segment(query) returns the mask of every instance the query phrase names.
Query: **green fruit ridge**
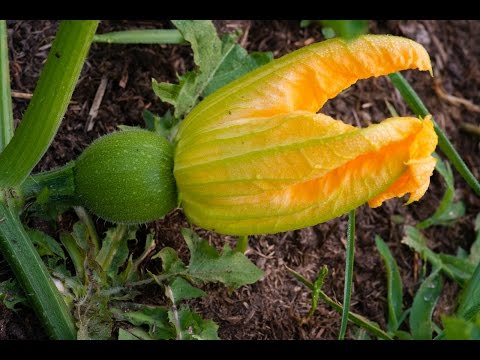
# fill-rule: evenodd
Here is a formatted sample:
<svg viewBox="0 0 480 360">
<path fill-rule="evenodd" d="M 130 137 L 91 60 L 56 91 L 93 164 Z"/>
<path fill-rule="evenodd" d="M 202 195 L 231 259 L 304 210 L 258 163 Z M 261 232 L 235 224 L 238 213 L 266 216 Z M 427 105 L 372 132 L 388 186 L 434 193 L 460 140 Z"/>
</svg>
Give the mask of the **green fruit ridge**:
<svg viewBox="0 0 480 360">
<path fill-rule="evenodd" d="M 100 217 L 111 222 L 132 224 L 149 222 L 162 217 L 177 206 L 177 194 L 175 181 L 173 175 L 173 146 L 164 138 L 149 131 L 139 129 L 115 132 L 102 137 L 93 142 L 79 157 L 76 161 L 74 172 L 76 197 L 81 204 Z"/>
</svg>

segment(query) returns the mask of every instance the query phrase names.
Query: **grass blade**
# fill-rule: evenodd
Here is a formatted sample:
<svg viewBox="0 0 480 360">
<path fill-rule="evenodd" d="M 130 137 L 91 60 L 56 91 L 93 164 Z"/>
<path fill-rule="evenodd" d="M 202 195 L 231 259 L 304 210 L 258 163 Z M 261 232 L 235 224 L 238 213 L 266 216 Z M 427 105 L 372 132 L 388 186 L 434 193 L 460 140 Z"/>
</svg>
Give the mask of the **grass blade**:
<svg viewBox="0 0 480 360">
<path fill-rule="evenodd" d="M 358 314 L 348 311 L 348 319 L 356 325 L 366 330 L 372 334 L 380 339 L 387 340 L 392 340 L 392 337 L 380 328 L 377 323 L 373 322 Z M 343 306 L 339 303 L 328 296 L 321 288 L 317 286 L 318 296 L 321 299 L 330 306 L 338 313 L 343 313 Z M 308 288 L 313 292 L 315 291 L 315 285 L 304 277 L 299 273 L 292 269 L 286 266 L 287 271 Z M 319 276 L 322 276 L 324 270 L 322 269 Z"/>
<path fill-rule="evenodd" d="M 427 247 L 426 239 L 420 231 L 414 227 L 410 226 L 405 226 L 405 235 L 401 242 L 410 247 L 421 255 L 425 259 L 432 264 L 433 267 L 439 269 L 447 276 L 458 283 L 459 285 L 464 286 L 465 284 L 472 275 L 474 271 L 474 266 L 470 264 L 468 260 L 463 259 L 445 254 L 437 254 Z"/>
<path fill-rule="evenodd" d="M 473 319 L 480 311 L 480 262 L 476 268 L 474 273 L 461 296 L 460 304 L 457 311 L 458 316 L 462 317 L 468 320 Z"/>
<path fill-rule="evenodd" d="M 438 137 L 438 144 L 440 148 L 450 161 L 459 173 L 479 197 L 480 195 L 480 184 L 449 140 L 446 135 L 433 118 L 432 119 L 435 131 Z M 389 75 L 389 77 L 395 87 L 397 88 L 407 104 L 417 116 L 424 117 L 430 113 L 418 95 L 405 78 L 398 72 Z"/>
<path fill-rule="evenodd" d="M 409 323 L 413 339 L 418 340 L 431 340 L 433 328 L 432 323 L 432 315 L 442 289 L 442 282 L 439 273 L 439 268 L 429 275 L 421 285 L 414 298 L 410 314 Z"/>
<path fill-rule="evenodd" d="M 8 50 L 7 29 L 5 20 L 0 20 L 0 154 L 10 141 L 13 136 L 13 125 L 12 103 L 10 83 L 10 76 L 8 54 Z"/>
<path fill-rule="evenodd" d="M 376 247 L 382 257 L 387 273 L 387 284 L 388 314 L 388 330 L 391 332 L 395 332 L 398 328 L 400 324 L 399 323 L 402 313 L 403 285 L 397 264 L 388 247 L 381 237 L 377 235 L 375 238 Z"/>
<path fill-rule="evenodd" d="M 353 277 L 354 256 L 355 244 L 355 209 L 349 212 L 348 222 L 347 237 L 347 251 L 345 271 L 345 283 L 344 288 L 343 307 L 340 331 L 339 334 L 339 340 L 343 340 L 345 336 L 348 320 L 348 314 L 350 307 L 352 287 Z"/>
<path fill-rule="evenodd" d="M 53 282 L 42 260 L 34 247 L 19 218 L 17 213 L 12 206 L 7 206 L 7 200 L 0 197 L 0 251 L 8 262 L 31 304 L 50 336 L 54 339 L 76 339 L 76 332 L 72 317 L 66 304 Z"/>
<path fill-rule="evenodd" d="M 16 186 L 22 183 L 47 150 L 56 133 L 62 119 L 65 113 L 89 49 L 99 21 L 81 21 L 69 20 L 61 23 L 31 100 L 22 121 L 9 144 L 0 155 L 0 188 L 4 188 Z"/>
<path fill-rule="evenodd" d="M 181 44 L 185 43 L 185 40 L 179 31 L 175 29 L 146 29 L 144 30 L 133 30 L 113 32 L 101 34 L 96 34 L 93 39 L 93 42 L 115 44 Z"/>
</svg>

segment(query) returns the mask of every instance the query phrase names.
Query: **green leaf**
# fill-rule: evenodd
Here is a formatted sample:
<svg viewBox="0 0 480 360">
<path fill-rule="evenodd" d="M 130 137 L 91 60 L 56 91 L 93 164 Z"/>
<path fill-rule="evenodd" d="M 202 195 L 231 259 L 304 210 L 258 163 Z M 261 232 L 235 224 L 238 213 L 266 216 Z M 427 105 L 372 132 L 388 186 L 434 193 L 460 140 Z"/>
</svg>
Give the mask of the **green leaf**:
<svg viewBox="0 0 480 360">
<path fill-rule="evenodd" d="M 175 136 L 178 129 L 179 120 L 173 116 L 169 109 L 163 116 L 158 116 L 147 110 L 144 110 L 143 114 L 143 118 L 147 129 L 156 133 L 166 138 L 171 142 Z"/>
<path fill-rule="evenodd" d="M 136 336 L 127 330 L 120 328 L 119 331 L 118 338 L 116 339 L 121 340 L 140 340 L 141 338 Z M 142 340 L 146 340 L 148 339 L 144 339 Z"/>
<path fill-rule="evenodd" d="M 77 340 L 105 340 L 111 338 L 114 323 L 113 321 L 112 314 L 109 308 L 109 297 L 95 292 L 92 296 L 88 297 L 84 304 L 78 307 L 76 312 L 77 318 L 77 325 L 78 329 L 77 336 Z"/>
<path fill-rule="evenodd" d="M 454 179 L 452 170 L 448 161 L 444 161 L 435 154 L 437 160 L 436 169 L 444 180 L 446 187 L 445 192 L 439 205 L 433 215 L 417 224 L 417 229 L 425 229 L 433 225 L 451 225 L 456 220 L 465 214 L 465 206 L 462 201 L 454 202 L 455 189 L 454 184 Z"/>
<path fill-rule="evenodd" d="M 27 232 L 31 240 L 35 246 L 40 256 L 51 256 L 60 258 L 65 260 L 65 255 L 63 250 L 60 244 L 54 239 L 48 235 L 41 231 L 34 229 L 27 229 Z"/>
<path fill-rule="evenodd" d="M 318 303 L 324 282 L 325 279 L 328 273 L 328 269 L 326 265 L 323 265 L 319 273 L 319 274 L 313 284 L 312 293 L 312 301 L 311 308 L 308 314 L 307 313 L 307 318 L 309 318 L 313 315 L 316 310 L 318 306 Z"/>
<path fill-rule="evenodd" d="M 144 305 L 136 304 L 136 311 L 125 311 L 115 307 L 111 308 L 112 314 L 117 321 L 125 321 L 137 326 L 147 326 L 149 330 L 148 333 L 151 338 L 157 340 L 175 339 L 175 331 L 169 322 L 168 311 L 165 307 Z"/>
<path fill-rule="evenodd" d="M 331 28 L 338 36 L 343 37 L 347 39 L 352 39 L 368 32 L 368 20 L 320 20 L 322 26 Z"/>
<path fill-rule="evenodd" d="M 120 267 L 124 264 L 128 257 L 129 251 L 127 243 L 129 239 L 127 239 L 128 231 L 128 225 L 120 224 L 115 227 L 108 229 L 102 242 L 102 246 L 96 258 L 96 260 L 105 272 L 112 278 L 116 276 Z"/>
<path fill-rule="evenodd" d="M 414 298 L 410 314 L 409 323 L 413 339 L 418 340 L 431 340 L 433 328 L 432 323 L 432 318 L 433 312 L 442 290 L 442 282 L 439 274 L 439 270 L 435 270 L 423 281 Z"/>
<path fill-rule="evenodd" d="M 171 299 L 173 303 L 177 304 L 181 301 L 200 297 L 206 296 L 206 293 L 202 290 L 193 286 L 187 281 L 181 277 L 175 277 L 175 279 L 171 282 L 170 287 L 172 294 L 173 299 Z"/>
<path fill-rule="evenodd" d="M 28 303 L 26 298 L 22 290 L 16 280 L 12 279 L 8 279 L 8 280 L 0 282 L 0 300 L 5 306 L 7 308 L 13 311 L 16 311 L 15 306 L 19 304 L 27 305 Z"/>
<path fill-rule="evenodd" d="M 73 230 L 72 234 L 71 234 L 79 248 L 86 252 L 88 251 L 88 242 L 87 237 L 89 236 L 88 231 L 84 223 L 80 221 L 77 221 L 73 226 Z"/>
<path fill-rule="evenodd" d="M 457 311 L 457 315 L 466 319 L 472 319 L 480 313 L 480 262 L 476 268 L 472 276 L 469 280 L 465 289 L 462 293 L 460 299 L 460 303 Z"/>
<path fill-rule="evenodd" d="M 464 286 L 466 282 L 472 275 L 473 269 L 467 261 L 450 255 L 442 254 L 437 254 L 428 248 L 426 243 L 426 239 L 420 231 L 414 227 L 410 226 L 405 226 L 405 235 L 401 242 L 410 247 L 420 254 L 425 259 L 432 264 L 435 268 L 439 268 L 443 273 L 461 285 Z"/>
<path fill-rule="evenodd" d="M 222 254 L 219 254 L 216 249 L 208 244 L 208 242 L 202 239 L 191 230 L 183 228 L 182 234 L 190 251 L 190 261 L 188 267 L 188 273 L 193 279 L 203 282 L 220 282 L 231 288 L 237 288 L 243 285 L 254 283 L 263 276 L 263 272 L 258 268 L 244 255 L 231 249 L 228 245 L 225 245 Z"/>
<path fill-rule="evenodd" d="M 480 263 L 480 213 L 476 215 L 475 226 L 475 230 L 477 233 L 476 238 L 472 245 L 471 246 L 470 250 L 470 254 L 468 258 L 469 262 L 475 266 Z"/>
<path fill-rule="evenodd" d="M 231 35 L 227 35 L 220 39 L 212 22 L 207 20 L 175 20 L 173 22 L 183 36 L 190 44 L 192 48 L 195 62 L 198 68 L 179 77 L 179 84 L 159 83 L 153 80 L 152 85 L 154 91 L 162 100 L 171 104 L 175 107 L 174 117 L 178 119 L 183 118 L 196 104 L 200 100 L 220 87 L 248 72 L 272 60 L 272 54 L 262 53 L 249 54 L 239 45 L 235 43 L 236 39 Z"/>
<path fill-rule="evenodd" d="M 211 320 L 203 320 L 200 315 L 193 311 L 188 308 L 188 306 L 184 305 L 177 311 L 171 309 L 168 314 L 171 323 L 174 324 L 177 332 L 177 339 L 186 340 L 219 340 L 218 333 L 218 325 Z"/>
<path fill-rule="evenodd" d="M 383 259 L 387 274 L 387 284 L 388 314 L 388 330 L 391 332 L 395 332 L 398 328 L 400 324 L 399 322 L 402 312 L 403 287 L 399 270 L 396 262 L 387 245 L 380 236 L 376 235 L 375 239 L 376 247 Z"/>
<path fill-rule="evenodd" d="M 301 20 L 300 22 L 300 26 L 301 28 L 305 28 L 311 25 L 313 21 L 311 20 Z"/>
<path fill-rule="evenodd" d="M 450 340 L 480 340 L 480 317 L 477 317 L 475 322 L 468 321 L 462 318 L 445 316 L 441 318 L 444 326 L 445 339 Z"/>
<path fill-rule="evenodd" d="M 84 266 L 85 260 L 86 255 L 84 250 L 79 247 L 73 236 L 69 233 L 60 233 L 60 239 L 72 261 L 75 268 L 76 275 L 77 275 L 81 282 L 85 282 L 85 270 Z"/>
<path fill-rule="evenodd" d="M 169 247 L 162 248 L 162 250 L 152 257 L 152 259 L 160 258 L 162 261 L 162 275 L 177 275 L 185 271 L 185 265 L 182 261 L 178 256 L 175 250 Z"/>
</svg>

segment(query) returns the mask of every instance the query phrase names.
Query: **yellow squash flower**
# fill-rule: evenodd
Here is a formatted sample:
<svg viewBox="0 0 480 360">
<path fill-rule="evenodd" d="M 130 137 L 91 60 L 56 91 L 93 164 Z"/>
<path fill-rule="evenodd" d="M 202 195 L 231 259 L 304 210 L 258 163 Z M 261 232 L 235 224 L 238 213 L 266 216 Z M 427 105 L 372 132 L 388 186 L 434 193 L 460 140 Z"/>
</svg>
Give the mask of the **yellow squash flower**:
<svg viewBox="0 0 480 360">
<path fill-rule="evenodd" d="M 397 117 L 363 128 L 357 128 L 317 112 L 327 101 L 360 79 L 387 74 L 406 69 L 431 70 L 430 58 L 424 48 L 415 42 L 405 38 L 383 35 L 366 35 L 353 40 L 333 39 L 307 46 L 270 63 L 225 86 L 202 101 L 183 121 L 176 138 L 174 157 L 174 174 L 183 208 L 190 221 L 200 226 L 223 234 L 242 235 L 273 233 L 311 226 L 339 216 L 367 202 L 373 207 L 379 206 L 383 201 L 410 193 L 409 203 L 420 199 L 427 189 L 436 161 L 431 155 L 438 142 L 430 118 Z"/>
</svg>

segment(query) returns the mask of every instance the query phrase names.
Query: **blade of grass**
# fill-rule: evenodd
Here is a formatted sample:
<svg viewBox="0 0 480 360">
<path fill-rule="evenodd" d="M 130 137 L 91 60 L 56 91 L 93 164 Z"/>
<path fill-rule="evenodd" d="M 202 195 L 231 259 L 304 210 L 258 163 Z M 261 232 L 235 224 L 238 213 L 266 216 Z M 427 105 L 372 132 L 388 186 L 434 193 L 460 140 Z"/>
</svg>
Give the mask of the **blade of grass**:
<svg viewBox="0 0 480 360">
<path fill-rule="evenodd" d="M 146 29 L 144 30 L 133 30 L 113 32 L 101 34 L 96 34 L 93 39 L 93 42 L 101 43 L 126 44 L 181 44 L 186 42 L 179 30 L 173 29 Z"/>
<path fill-rule="evenodd" d="M 432 119 L 435 131 L 438 137 L 438 144 L 443 153 L 444 153 L 459 173 L 479 197 L 480 195 L 480 184 L 463 160 L 446 135 L 433 118 Z M 393 85 L 397 88 L 407 104 L 417 116 L 424 117 L 430 113 L 418 95 L 405 78 L 399 72 L 388 75 Z"/>
<path fill-rule="evenodd" d="M 34 247 L 19 218 L 18 213 L 12 204 L 7 204 L 7 200 L 0 191 L 0 251 L 7 260 L 37 315 L 52 339 L 76 339 L 76 332 L 73 320 L 66 304 L 53 282 L 42 260 Z"/>
<path fill-rule="evenodd" d="M 405 226 L 405 235 L 401 242 L 409 246 L 422 256 L 425 260 L 431 263 L 433 267 L 440 269 L 444 274 L 462 286 L 470 279 L 475 269 L 468 261 L 463 259 L 454 257 L 446 254 L 437 254 L 427 247 L 427 240 L 420 230 L 411 226 Z"/>
<path fill-rule="evenodd" d="M 68 20 L 61 23 L 31 100 L 22 121 L 9 144 L 0 155 L 0 188 L 4 188 L 16 186 L 22 183 L 47 150 L 56 133 L 62 119 L 65 113 L 89 49 L 99 21 L 80 21 Z"/>
<path fill-rule="evenodd" d="M 476 268 L 474 273 L 468 283 L 464 291 L 461 296 L 460 304 L 457 311 L 457 315 L 467 320 L 473 319 L 480 311 L 480 262 Z"/>
<path fill-rule="evenodd" d="M 345 336 L 348 320 L 348 314 L 350 307 L 352 287 L 353 275 L 354 256 L 355 238 L 355 209 L 349 212 L 348 220 L 347 239 L 347 251 L 345 271 L 344 295 L 343 300 L 343 307 L 340 331 L 339 334 L 339 340 L 343 340 Z"/>
<path fill-rule="evenodd" d="M 392 340 L 392 337 L 384 331 L 375 323 L 358 314 L 348 311 L 348 319 L 356 325 L 368 331 L 373 335 L 381 339 L 386 340 Z M 338 313 L 343 313 L 343 306 L 339 303 L 328 296 L 324 291 L 317 287 L 317 296 L 330 306 Z M 312 291 L 315 291 L 315 285 L 302 276 L 301 274 L 292 269 L 287 266 L 285 266 L 288 272 L 296 278 L 300 282 Z"/>
<path fill-rule="evenodd" d="M 8 50 L 7 29 L 5 20 L 0 20 L 0 154 L 10 141 L 13 135 L 13 123 L 12 104 L 9 69 Z"/>
<path fill-rule="evenodd" d="M 402 315 L 402 309 L 403 289 L 402 282 L 398 267 L 396 262 L 387 245 L 380 236 L 376 235 L 375 240 L 376 246 L 385 264 L 387 275 L 387 285 L 388 315 L 388 330 L 393 333 L 399 328 L 399 321 Z"/>
<path fill-rule="evenodd" d="M 432 340 L 432 330 L 433 332 L 432 318 L 433 312 L 442 290 L 442 282 L 439 273 L 440 269 L 435 269 L 425 280 L 421 285 L 414 298 L 410 314 L 409 323 L 413 339 L 418 340 Z"/>
</svg>

